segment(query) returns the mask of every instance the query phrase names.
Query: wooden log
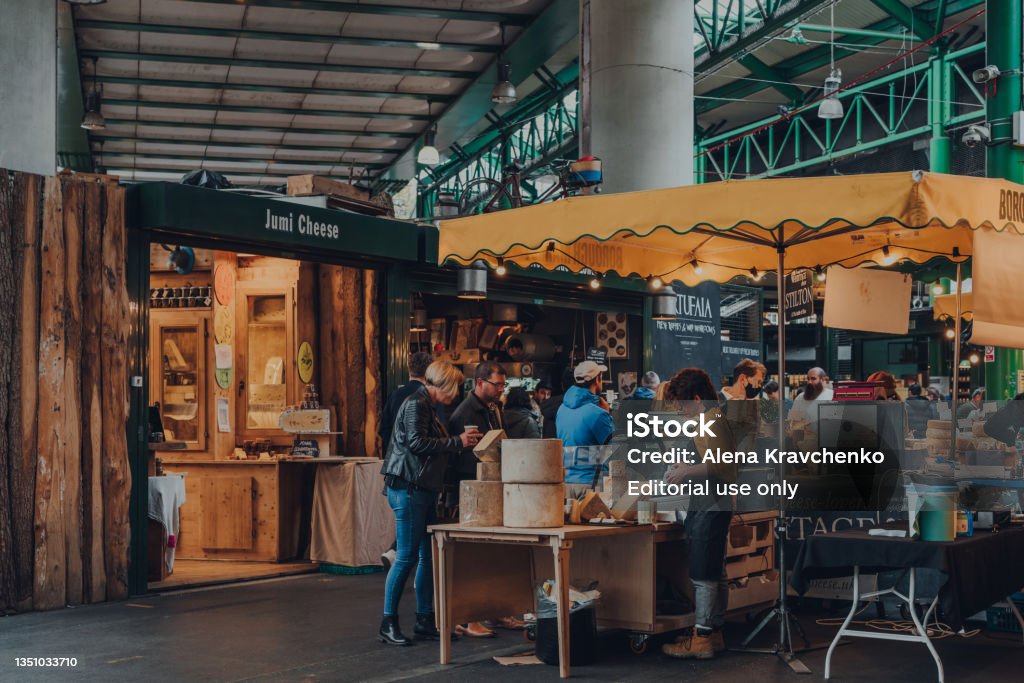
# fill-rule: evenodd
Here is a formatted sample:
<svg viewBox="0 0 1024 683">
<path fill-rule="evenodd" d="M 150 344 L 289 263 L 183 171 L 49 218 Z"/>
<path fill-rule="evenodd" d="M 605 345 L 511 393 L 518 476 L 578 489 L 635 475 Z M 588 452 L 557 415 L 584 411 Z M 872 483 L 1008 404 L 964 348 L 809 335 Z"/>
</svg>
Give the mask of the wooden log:
<svg viewBox="0 0 1024 683">
<path fill-rule="evenodd" d="M 320 329 L 319 334 L 320 341 L 319 346 L 320 386 L 321 405 L 332 411 L 332 423 L 334 431 L 343 431 L 342 425 L 344 421 L 341 408 L 341 395 L 335 370 L 338 359 L 336 346 L 338 322 L 334 307 L 334 289 L 336 266 L 322 265 L 319 270 L 318 279 Z M 332 452 L 346 455 L 342 439 L 332 437 Z"/>
<path fill-rule="evenodd" d="M 5 501 L 0 506 L 0 614 L 16 611 L 15 571 L 13 557 L 13 534 L 12 511 L 7 502 L 11 499 L 10 480 L 10 450 L 12 434 L 8 426 L 14 421 L 9 418 L 17 411 L 17 404 L 10 395 L 13 376 L 21 370 L 15 366 L 15 308 L 11 306 L 0 307 L 0 501 Z M 12 193 L 12 180 L 6 170 L 0 170 L 0 300 L 10 302 L 17 301 L 18 291 L 14 261 L 14 243 L 20 236 L 21 229 L 17 228 L 20 216 L 16 216 Z"/>
<path fill-rule="evenodd" d="M 83 590 L 82 525 L 82 488 L 81 465 L 82 443 L 81 386 L 81 353 L 82 335 L 81 314 L 83 303 L 81 273 L 82 264 L 83 222 L 85 215 L 85 185 L 76 179 L 68 178 L 62 182 L 65 257 L 64 280 L 65 293 L 64 324 L 64 361 L 63 406 L 61 411 L 63 446 L 62 455 L 65 486 L 62 492 L 65 555 L 65 604 L 74 606 L 82 603 Z M 55 280 L 54 287 L 60 286 Z"/>
<path fill-rule="evenodd" d="M 126 343 L 129 319 L 126 283 L 126 240 L 124 214 L 125 190 L 120 187 L 108 185 L 105 189 L 107 208 L 102 237 L 103 287 L 103 303 L 101 321 L 101 367 L 102 385 L 101 400 L 104 406 L 102 455 L 104 510 L 105 565 L 108 600 L 124 599 L 128 592 L 128 562 L 130 530 L 129 505 L 131 482 L 127 448 L 126 429 L 128 410 L 128 385 Z"/>
<path fill-rule="evenodd" d="M 102 298 L 102 265 L 99 257 L 102 253 L 102 225 L 105 212 L 105 197 L 101 186 L 95 182 L 86 185 L 86 218 L 83 233 L 83 264 L 81 277 L 83 292 L 82 321 L 81 394 L 82 428 L 81 472 L 83 521 L 82 526 L 84 602 L 103 602 L 106 598 L 103 540 L 103 507 L 101 459 L 102 449 L 102 403 L 100 398 L 101 376 L 100 342 Z"/>
<path fill-rule="evenodd" d="M 23 217 L 22 248 L 18 250 L 17 272 L 20 283 L 20 297 L 15 300 L 18 312 L 17 344 L 20 372 L 16 391 L 12 383 L 12 397 L 16 397 L 20 406 L 20 435 L 11 442 L 10 470 L 14 560 L 16 576 L 16 595 L 20 612 L 33 608 L 35 556 L 35 499 L 37 456 L 39 317 L 40 265 L 39 251 L 41 241 L 43 210 L 43 178 L 34 175 L 18 174 L 15 181 L 16 213 Z"/>
<path fill-rule="evenodd" d="M 35 557 L 34 608 L 39 610 L 63 607 L 66 591 L 64 525 L 62 493 L 65 488 L 64 471 L 63 417 L 65 357 L 64 333 L 65 291 L 64 285 L 65 257 L 62 190 L 60 178 L 46 178 L 44 216 L 40 255 L 42 280 L 48 285 L 40 289 L 40 329 L 39 350 L 38 473 L 36 483 Z"/>
<path fill-rule="evenodd" d="M 362 316 L 364 321 L 365 377 L 365 427 L 366 455 L 383 457 L 382 449 L 386 446 L 379 443 L 378 427 L 380 422 L 381 409 L 381 370 L 380 353 L 378 292 L 376 271 L 366 270 L 364 274 L 364 291 Z"/>
<path fill-rule="evenodd" d="M 343 349 L 346 367 L 346 381 L 344 385 L 347 389 L 346 411 L 348 427 L 344 436 L 348 454 L 361 456 L 365 456 L 365 395 L 363 386 L 365 377 L 365 358 L 363 338 L 363 308 L 362 271 L 357 269 L 345 267 L 343 271 L 341 298 L 338 314 L 343 322 L 344 335 L 343 340 Z"/>
</svg>

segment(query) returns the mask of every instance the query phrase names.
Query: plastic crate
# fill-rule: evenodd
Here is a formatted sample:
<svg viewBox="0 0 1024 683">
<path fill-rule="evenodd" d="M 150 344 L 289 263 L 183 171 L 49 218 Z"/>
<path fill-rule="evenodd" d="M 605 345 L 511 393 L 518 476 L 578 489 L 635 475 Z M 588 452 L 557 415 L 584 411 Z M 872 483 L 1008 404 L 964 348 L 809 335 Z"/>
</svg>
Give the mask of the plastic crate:
<svg viewBox="0 0 1024 683">
<path fill-rule="evenodd" d="M 993 631 L 1012 633 L 1022 633 L 1021 626 L 1016 617 L 1008 605 L 1000 604 L 995 606 L 989 607 L 986 611 L 986 625 L 988 630 Z M 1013 597 L 1013 601 L 1020 612 L 1024 615 L 1024 595 L 1017 594 Z"/>
</svg>

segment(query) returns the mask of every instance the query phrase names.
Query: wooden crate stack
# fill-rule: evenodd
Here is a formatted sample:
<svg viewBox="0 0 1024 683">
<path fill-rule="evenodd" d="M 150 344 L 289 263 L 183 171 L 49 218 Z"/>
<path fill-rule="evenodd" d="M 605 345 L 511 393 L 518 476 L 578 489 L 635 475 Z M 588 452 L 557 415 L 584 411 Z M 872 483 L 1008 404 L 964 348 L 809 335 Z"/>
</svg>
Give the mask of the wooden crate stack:
<svg viewBox="0 0 1024 683">
<path fill-rule="evenodd" d="M 725 571 L 729 586 L 728 612 L 733 613 L 744 613 L 773 602 L 779 594 L 779 574 L 775 567 L 775 542 L 773 530 L 777 513 L 773 511 L 743 514 L 734 514 L 730 528 L 727 543 Z"/>
</svg>

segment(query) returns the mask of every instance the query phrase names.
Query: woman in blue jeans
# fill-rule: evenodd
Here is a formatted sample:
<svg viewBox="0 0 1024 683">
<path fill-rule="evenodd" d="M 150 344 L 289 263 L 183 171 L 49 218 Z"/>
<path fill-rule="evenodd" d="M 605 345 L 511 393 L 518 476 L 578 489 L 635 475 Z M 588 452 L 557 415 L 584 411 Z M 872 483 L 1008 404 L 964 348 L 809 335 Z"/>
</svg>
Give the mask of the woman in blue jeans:
<svg viewBox="0 0 1024 683">
<path fill-rule="evenodd" d="M 438 405 L 450 405 L 456 398 L 463 380 L 463 374 L 449 363 L 433 362 L 426 370 L 424 384 L 405 400 L 398 411 L 382 472 L 385 479 L 385 492 L 396 519 L 396 557 L 386 578 L 383 619 L 379 631 L 380 640 L 387 644 L 405 646 L 413 644 L 401 631 L 398 619 L 398 607 L 407 578 L 415 566 L 416 618 L 414 635 L 425 638 L 438 638 L 433 603 L 432 546 L 426 528 L 436 520 L 437 505 L 449 459 L 458 455 L 463 448 L 475 446 L 481 436 L 479 430 L 468 430 L 458 437 L 450 437 L 436 410 Z"/>
</svg>

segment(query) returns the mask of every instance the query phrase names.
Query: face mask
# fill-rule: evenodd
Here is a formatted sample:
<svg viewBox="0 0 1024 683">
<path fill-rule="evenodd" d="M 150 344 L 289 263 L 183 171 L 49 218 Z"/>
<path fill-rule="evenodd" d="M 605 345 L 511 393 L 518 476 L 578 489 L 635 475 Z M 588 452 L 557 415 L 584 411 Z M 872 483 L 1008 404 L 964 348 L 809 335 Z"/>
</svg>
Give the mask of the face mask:
<svg viewBox="0 0 1024 683">
<path fill-rule="evenodd" d="M 760 392 L 761 388 L 750 385 L 746 385 L 746 398 L 751 399 L 756 398 Z"/>
</svg>

